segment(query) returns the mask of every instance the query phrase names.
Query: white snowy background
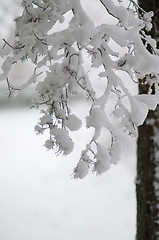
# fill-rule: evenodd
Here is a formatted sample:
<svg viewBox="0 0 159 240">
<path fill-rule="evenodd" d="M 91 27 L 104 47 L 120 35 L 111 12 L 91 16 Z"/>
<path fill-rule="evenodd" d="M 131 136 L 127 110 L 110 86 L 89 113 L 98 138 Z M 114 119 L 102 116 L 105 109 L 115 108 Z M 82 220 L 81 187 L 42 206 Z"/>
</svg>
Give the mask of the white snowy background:
<svg viewBox="0 0 159 240">
<path fill-rule="evenodd" d="M 135 142 L 126 137 L 125 141 L 125 151 L 122 156 L 120 163 L 101 176 L 96 176 L 92 174 L 83 180 L 73 180 L 71 174 L 78 160 L 78 155 L 87 137 L 82 130 L 76 133 L 76 152 L 67 158 L 54 156 L 52 152 L 47 152 L 43 145 L 45 137 L 36 136 L 34 132 L 34 127 L 39 117 L 38 110 L 29 109 L 29 107 L 21 108 L 10 108 L 4 105 L 0 112 L 0 208 L 0 240 L 62 240 L 66 239 L 73 240 L 134 240 L 135 238 L 136 207 L 135 196 L 135 167 L 136 169 Z M 8 0 L 4 2 L 0 0 L 1 7 L 0 12 L 0 33 L 2 37 L 9 35 L 13 28 L 12 19 L 19 11 L 17 4 L 18 1 Z M 82 2 L 89 11 L 90 16 L 98 25 L 108 17 L 98 5 L 98 0 L 86 1 Z M 22 69 L 17 69 L 14 73 L 15 78 L 20 78 L 24 75 L 26 70 Z M 77 104 L 77 112 L 82 104 Z"/>
</svg>

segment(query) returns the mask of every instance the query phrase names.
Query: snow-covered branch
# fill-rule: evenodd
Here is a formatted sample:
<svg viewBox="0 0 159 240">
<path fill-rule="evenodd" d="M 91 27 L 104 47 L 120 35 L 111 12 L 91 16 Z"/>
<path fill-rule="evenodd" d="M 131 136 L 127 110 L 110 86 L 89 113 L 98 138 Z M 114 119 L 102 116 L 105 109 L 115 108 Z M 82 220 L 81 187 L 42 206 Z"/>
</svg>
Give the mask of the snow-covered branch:
<svg viewBox="0 0 159 240">
<path fill-rule="evenodd" d="M 74 143 L 70 136 L 70 131 L 77 131 L 82 125 L 82 121 L 72 112 L 69 102 L 71 95 L 84 93 L 87 102 L 88 97 L 91 105 L 86 118 L 86 128 L 94 128 L 94 134 L 81 154 L 80 160 L 77 166 L 74 170 L 74 177 L 82 178 L 87 175 L 89 169 L 99 174 L 107 170 L 111 164 L 115 164 L 118 162 L 122 148 L 122 139 L 121 134 L 123 131 L 132 136 L 137 136 L 137 127 L 143 123 L 147 115 L 149 109 L 155 109 L 159 100 L 158 91 L 158 73 L 159 58 L 155 40 L 154 40 L 144 32 L 151 29 L 151 19 L 153 13 L 146 13 L 132 0 L 127 8 L 123 7 L 120 0 L 116 5 L 110 0 L 99 0 L 99 2 L 104 8 L 106 12 L 116 19 L 116 24 L 111 25 L 105 22 L 99 26 L 95 26 L 82 6 L 80 0 L 43 0 L 39 1 L 35 0 L 22 0 L 23 14 L 15 19 L 16 26 L 15 41 L 12 45 L 4 39 L 4 50 L 6 46 L 10 48 L 9 55 L 6 56 L 2 67 L 3 72 L 0 76 L 1 80 L 7 80 L 9 95 L 13 89 L 23 89 L 27 87 L 32 83 L 36 83 L 35 94 L 33 100 L 33 104 L 42 108 L 42 116 L 34 130 L 39 134 L 49 131 L 49 137 L 45 144 L 46 149 L 53 149 L 56 154 L 62 153 L 66 155 L 71 153 L 74 147 Z M 30 59 L 35 67 L 34 74 L 26 83 L 19 86 L 11 86 L 9 83 L 9 72 L 13 65 L 19 62 Z M 138 82 L 143 85 L 149 84 L 149 94 L 132 96 L 131 91 L 120 76 L 121 71 L 126 73 L 128 78 L 135 82 L 139 79 L 146 79 Z M 85 55 L 90 62 L 91 67 L 90 71 L 96 68 L 100 71 L 98 75 L 104 80 L 103 93 L 98 97 L 97 90 L 93 86 L 91 76 L 85 69 L 86 60 Z M 101 144 L 99 137 L 105 128 L 110 134 L 110 143 L 107 147 Z M 106 110 L 112 97 L 112 95 L 115 102 L 114 107 L 110 115 Z M 72 20 L 65 24 L 66 20 L 66 13 L 70 14 Z M 156 94 L 152 95 L 151 87 L 155 84 L 156 88 Z M 118 50 L 114 52 L 112 43 L 116 44 Z M 57 23 L 59 27 L 57 32 Z M 151 48 L 151 52 L 147 50 Z M 124 102 L 128 102 L 128 106 Z"/>
</svg>

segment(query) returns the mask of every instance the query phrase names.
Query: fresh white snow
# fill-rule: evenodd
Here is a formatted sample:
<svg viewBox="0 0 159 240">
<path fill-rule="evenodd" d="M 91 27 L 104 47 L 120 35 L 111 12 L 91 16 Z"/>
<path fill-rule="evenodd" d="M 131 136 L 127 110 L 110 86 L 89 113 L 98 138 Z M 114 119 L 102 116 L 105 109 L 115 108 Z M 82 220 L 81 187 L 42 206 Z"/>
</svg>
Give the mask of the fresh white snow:
<svg viewBox="0 0 159 240">
<path fill-rule="evenodd" d="M 57 159 L 51 151 L 46 151 L 46 148 L 41 146 L 44 144 L 44 139 L 36 135 L 33 130 L 39 116 L 38 111 L 32 110 L 1 110 L 0 115 L 0 144 L 1 148 L 0 169 L 0 190 L 1 194 L 0 201 L 0 239 L 3 240 L 71 240 L 114 240 L 118 239 L 127 240 L 135 240 L 135 219 L 136 215 L 135 192 L 135 187 L 134 183 L 135 177 L 135 144 L 129 142 L 125 139 L 125 147 L 126 151 L 119 164 L 111 167 L 111 169 L 101 176 L 89 175 L 84 180 L 76 180 L 72 179 L 71 174 L 75 165 L 78 160 L 77 151 L 71 157 L 63 158 L 60 155 Z M 79 149 L 87 136 L 77 132 L 76 136 Z"/>
<path fill-rule="evenodd" d="M 74 180 L 71 175 L 75 166 L 79 159 L 79 155 L 81 150 L 87 141 L 87 137 L 83 131 L 73 133 L 75 137 L 75 153 L 65 159 L 60 156 L 56 158 L 51 151 L 47 151 L 43 146 L 47 137 L 37 137 L 33 130 L 39 118 L 39 111 L 31 110 L 0 110 L 0 144 L 1 148 L 0 169 L 0 240 L 96 240 L 135 240 L 135 221 L 136 215 L 135 192 L 135 144 L 125 139 L 125 152 L 122 156 L 119 164 L 111 167 L 111 169 L 101 176 L 96 177 L 95 174 L 89 174 L 84 180 Z M 8 34 L 7 30 L 11 31 L 12 15 L 18 15 L 18 7 L 10 0 L 6 0 L 8 10 L 4 11 L 5 5 L 4 1 L 0 0 L 2 6 L 1 23 L 1 32 L 3 36 Z M 90 9 L 90 17 L 98 25 L 102 23 L 104 19 L 108 22 L 108 14 L 102 14 L 103 7 L 99 8 L 98 1 L 95 0 L 91 1 L 81 1 L 85 8 Z M 21 72 L 19 68 L 15 71 L 16 75 Z M 26 70 L 23 69 L 22 74 L 26 76 Z M 97 7 L 102 15 L 97 14 Z M 76 122 L 75 129 L 79 125 Z"/>
</svg>

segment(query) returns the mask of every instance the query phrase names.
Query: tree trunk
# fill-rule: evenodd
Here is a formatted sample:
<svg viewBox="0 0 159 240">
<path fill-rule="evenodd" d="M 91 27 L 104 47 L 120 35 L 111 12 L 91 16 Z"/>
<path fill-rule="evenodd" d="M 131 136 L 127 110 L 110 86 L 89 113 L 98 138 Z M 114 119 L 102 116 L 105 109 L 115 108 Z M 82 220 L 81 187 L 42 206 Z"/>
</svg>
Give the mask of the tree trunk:
<svg viewBox="0 0 159 240">
<path fill-rule="evenodd" d="M 139 127 L 138 132 L 139 133 L 137 145 L 137 177 L 136 184 L 137 206 L 137 231 L 136 240 L 159 240 L 159 107 L 154 111 L 150 111 L 144 125 Z M 150 34 L 154 38 L 155 38 L 159 44 L 159 0 L 138 0 L 139 5 L 146 11 L 154 11 L 155 15 L 153 21 L 154 26 Z M 142 94 L 147 92 L 147 90 L 140 86 L 139 89 L 140 93 Z"/>
</svg>

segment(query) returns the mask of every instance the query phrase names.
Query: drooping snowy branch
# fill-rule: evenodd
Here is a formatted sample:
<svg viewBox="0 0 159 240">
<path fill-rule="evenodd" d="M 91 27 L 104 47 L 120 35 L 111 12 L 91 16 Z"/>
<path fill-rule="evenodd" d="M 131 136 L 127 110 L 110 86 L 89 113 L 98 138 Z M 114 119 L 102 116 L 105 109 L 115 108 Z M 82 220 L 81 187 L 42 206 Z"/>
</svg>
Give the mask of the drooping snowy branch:
<svg viewBox="0 0 159 240">
<path fill-rule="evenodd" d="M 103 173 L 109 168 L 111 164 L 116 164 L 122 150 L 122 145 L 121 132 L 124 131 L 133 136 L 137 136 L 137 127 L 143 123 L 147 115 L 149 109 L 155 110 L 159 99 L 158 92 L 158 73 L 159 58 L 155 40 L 145 33 L 145 28 L 148 32 L 152 28 L 151 21 L 153 13 L 145 13 L 134 1 L 130 1 L 129 7 L 125 8 L 119 3 L 115 5 L 112 0 L 99 0 L 99 2 L 104 8 L 106 12 L 116 19 L 116 24 L 111 25 L 105 22 L 98 26 L 93 23 L 83 8 L 80 0 L 69 0 L 65 1 L 61 0 L 22 0 L 23 12 L 21 16 L 15 19 L 16 26 L 15 41 L 13 45 L 4 40 L 4 50 L 6 45 L 10 48 L 10 53 L 5 58 L 2 68 L 3 72 L 0 77 L 1 81 L 7 79 L 10 93 L 14 89 L 23 89 L 27 87 L 32 83 L 36 83 L 36 94 L 33 99 L 35 106 L 41 106 L 43 115 L 34 129 L 39 134 L 49 131 L 49 138 L 45 143 L 46 149 L 53 149 L 57 154 L 62 153 L 66 155 L 71 153 L 74 147 L 74 143 L 70 136 L 70 131 L 77 131 L 82 125 L 82 121 L 76 115 L 72 113 L 69 103 L 69 99 L 73 93 L 77 96 L 83 92 L 86 99 L 90 100 L 91 104 L 86 121 L 86 128 L 94 128 L 94 134 L 82 152 L 79 162 L 74 170 L 74 177 L 82 178 L 87 175 L 89 169 L 99 174 Z M 10 86 L 8 75 L 13 64 L 30 58 L 35 66 L 34 74 L 26 83 L 19 86 Z M 88 55 L 92 69 L 100 69 L 99 77 L 105 80 L 103 95 L 98 96 L 97 90 L 93 88 L 90 76 L 85 69 L 85 55 Z M 142 85 L 149 84 L 149 94 L 132 96 L 131 90 L 126 87 L 125 83 L 118 73 L 122 71 L 128 74 L 126 75 L 135 82 L 139 79 L 145 79 L 138 83 Z M 102 145 L 99 140 L 101 133 L 104 128 L 110 133 L 111 139 L 109 147 Z M 114 108 L 111 114 L 107 114 L 106 108 L 113 94 L 115 101 Z M 66 13 L 71 14 L 71 19 L 66 28 L 62 27 L 66 20 Z M 118 47 L 119 51 L 114 51 L 111 42 L 115 42 Z M 155 83 L 156 93 L 152 95 L 152 87 Z M 38 81 L 38 76 L 43 72 L 43 80 Z M 118 127 L 116 128 L 112 117 L 118 121 Z M 129 108 L 125 103 L 125 98 L 129 103 Z M 60 25 L 58 31 L 56 29 L 56 24 Z M 124 55 L 120 53 L 124 48 Z M 130 7 L 134 4 L 134 8 Z M 151 52 L 147 50 L 151 48 Z"/>
</svg>

